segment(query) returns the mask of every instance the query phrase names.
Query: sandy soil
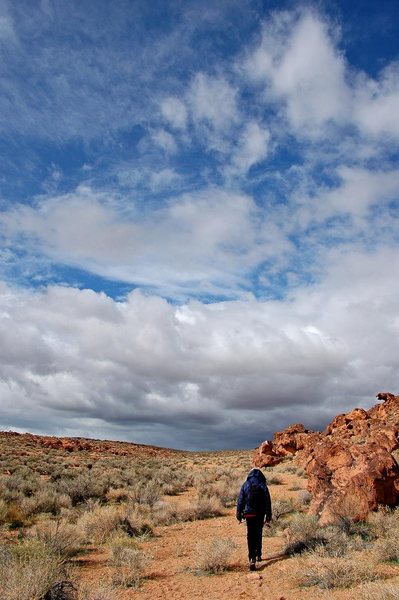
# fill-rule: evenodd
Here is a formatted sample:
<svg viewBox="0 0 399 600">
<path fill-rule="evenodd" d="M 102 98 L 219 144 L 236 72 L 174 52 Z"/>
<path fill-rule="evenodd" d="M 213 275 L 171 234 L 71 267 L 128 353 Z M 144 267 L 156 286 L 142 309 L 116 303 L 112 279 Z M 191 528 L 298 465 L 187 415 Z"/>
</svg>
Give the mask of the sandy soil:
<svg viewBox="0 0 399 600">
<path fill-rule="evenodd" d="M 221 600 L 253 600 L 257 599 L 272 600 L 314 600 L 323 599 L 346 600 L 353 599 L 356 590 L 323 591 L 316 588 L 297 588 L 292 571 L 295 558 L 272 558 L 280 553 L 284 545 L 283 536 L 264 538 L 263 559 L 256 573 L 248 572 L 245 523 L 239 524 L 235 518 L 235 510 L 231 508 L 225 516 L 208 520 L 179 524 L 156 528 L 156 536 L 142 543 L 142 548 L 152 557 L 145 572 L 145 578 L 139 591 L 131 589 L 122 592 L 120 598 L 124 600 L 193 600 L 197 599 L 204 600 L 214 599 Z M 195 573 L 196 561 L 196 546 L 199 541 L 205 543 L 221 538 L 228 538 L 234 541 L 236 548 L 231 558 L 231 569 L 223 574 L 215 575 L 199 575 Z M 105 564 L 107 557 L 106 550 L 81 559 L 84 565 L 81 571 L 82 577 L 87 581 L 97 582 L 108 574 Z M 287 497 L 287 486 L 271 486 L 272 498 Z M 180 501 L 184 501 L 187 494 L 182 494 Z M 284 478 L 286 483 L 290 476 L 285 474 Z M 293 491 L 291 495 L 298 493 Z"/>
</svg>

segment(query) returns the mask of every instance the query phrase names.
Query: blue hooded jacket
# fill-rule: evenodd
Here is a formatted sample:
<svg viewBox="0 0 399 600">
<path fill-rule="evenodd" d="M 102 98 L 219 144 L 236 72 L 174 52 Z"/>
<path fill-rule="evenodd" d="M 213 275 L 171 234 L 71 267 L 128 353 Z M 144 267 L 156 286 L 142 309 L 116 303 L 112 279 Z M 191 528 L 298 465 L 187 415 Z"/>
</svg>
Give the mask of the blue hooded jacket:
<svg viewBox="0 0 399 600">
<path fill-rule="evenodd" d="M 237 519 L 240 520 L 249 515 L 263 517 L 267 522 L 271 522 L 272 514 L 271 500 L 265 477 L 259 469 L 252 469 L 248 475 L 246 480 L 242 486 L 237 501 Z M 260 506 L 252 506 L 254 494 L 252 492 L 253 487 L 261 489 L 261 494 L 262 502 Z"/>
</svg>

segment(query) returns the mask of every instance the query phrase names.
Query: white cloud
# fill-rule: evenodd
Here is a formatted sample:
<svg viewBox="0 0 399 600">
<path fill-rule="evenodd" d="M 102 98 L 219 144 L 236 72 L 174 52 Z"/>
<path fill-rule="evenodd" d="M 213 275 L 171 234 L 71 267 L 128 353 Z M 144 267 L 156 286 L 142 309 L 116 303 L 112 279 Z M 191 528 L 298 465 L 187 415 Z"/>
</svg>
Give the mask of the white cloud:
<svg viewBox="0 0 399 600">
<path fill-rule="evenodd" d="M 333 44 L 325 23 L 313 13 L 304 11 L 298 20 L 286 13 L 277 14 L 274 21 L 265 28 L 261 44 L 246 61 L 247 74 L 255 80 L 264 80 L 269 87 L 270 98 L 285 99 L 287 115 L 294 129 L 305 129 L 308 135 L 317 133 L 319 127 L 331 120 L 341 121 L 347 113 L 349 99 L 345 83 L 345 63 Z"/>
<path fill-rule="evenodd" d="M 177 129 L 185 129 L 187 124 L 187 110 L 185 105 L 182 101 L 177 98 L 173 97 L 169 97 L 164 99 L 161 103 L 161 110 L 162 114 L 173 127 Z"/>
<path fill-rule="evenodd" d="M 242 132 L 232 159 L 233 167 L 237 171 L 245 174 L 252 166 L 265 159 L 268 153 L 270 134 L 269 130 L 262 127 L 257 122 L 248 122 Z"/>
<path fill-rule="evenodd" d="M 322 426 L 335 413 L 353 406 L 371 404 L 375 393 L 383 389 L 398 390 L 399 288 L 391 272 L 399 261 L 398 250 L 384 248 L 373 254 L 332 252 L 326 277 L 319 285 L 299 291 L 289 302 L 247 300 L 209 304 L 194 301 L 180 306 L 171 305 L 159 298 L 134 292 L 124 302 L 116 302 L 105 296 L 91 291 L 55 287 L 39 292 L 15 290 L 2 286 L 0 297 L 0 328 L 2 340 L 0 398 L 3 424 L 37 430 L 51 429 L 58 419 L 65 431 L 77 427 L 75 434 L 92 435 L 92 424 L 106 436 L 119 427 L 118 436 L 157 444 L 168 435 L 180 446 L 199 446 L 239 444 L 254 446 L 275 429 L 280 429 L 293 421 L 304 420 L 307 425 Z"/>
<path fill-rule="evenodd" d="M 152 210 L 140 212 L 135 205 L 125 206 L 118 199 L 79 187 L 75 193 L 42 200 L 36 207 L 21 205 L 2 214 L 3 226 L 10 245 L 20 242 L 32 255 L 41 254 L 49 260 L 78 267 L 103 276 L 151 287 L 167 294 L 200 291 L 211 294 L 224 293 L 240 294 L 240 286 L 246 284 L 247 274 L 263 260 L 281 257 L 289 246 L 283 235 L 269 223 L 265 222 L 253 199 L 244 195 L 212 188 L 191 195 L 187 194 L 171 200 L 165 205 Z"/>
<path fill-rule="evenodd" d="M 384 136 L 388 142 L 393 138 L 399 136 L 399 63 L 393 63 L 383 70 L 378 81 L 370 78 L 364 77 L 359 78 L 357 87 L 355 89 L 354 118 L 361 130 L 366 133 L 373 136 Z"/>
<path fill-rule="evenodd" d="M 385 219 L 387 229 L 392 223 L 392 217 L 387 210 L 389 203 L 398 199 L 399 175 L 398 171 L 375 171 L 356 167 L 340 166 L 335 174 L 339 182 L 335 187 L 326 189 L 321 186 L 312 198 L 306 197 L 298 199 L 299 205 L 295 224 L 304 227 L 317 223 L 324 225 L 330 217 L 350 217 L 351 221 L 344 225 L 338 224 L 341 229 L 341 234 L 348 236 L 355 235 L 361 230 L 374 237 L 378 231 L 378 236 L 382 234 L 381 228 L 377 226 L 378 217 L 371 214 L 372 209 L 377 209 L 380 213 L 380 225 L 382 224 L 381 219 Z"/>
<path fill-rule="evenodd" d="M 177 150 L 177 145 L 173 135 L 163 129 L 161 129 L 152 132 L 151 136 L 154 142 L 167 153 L 174 154 Z"/>
<path fill-rule="evenodd" d="M 329 24 L 321 14 L 306 9 L 296 13 L 280 12 L 274 14 L 273 18 L 265 23 L 261 41 L 244 60 L 240 66 L 253 83 L 264 85 L 264 104 L 283 103 L 279 108 L 295 133 L 309 137 L 326 136 L 326 127 L 332 124 L 356 126 L 363 136 L 379 137 L 384 136 L 390 138 L 399 136 L 399 69 L 397 63 L 392 63 L 385 68 L 376 80 L 350 66 L 338 44 L 339 32 Z"/>
<path fill-rule="evenodd" d="M 198 73 L 194 78 L 192 82 L 188 97 L 194 121 L 203 121 L 217 130 L 227 130 L 237 118 L 238 115 L 236 103 L 236 92 L 228 82 L 224 78 L 211 76 L 203 73 Z"/>
</svg>

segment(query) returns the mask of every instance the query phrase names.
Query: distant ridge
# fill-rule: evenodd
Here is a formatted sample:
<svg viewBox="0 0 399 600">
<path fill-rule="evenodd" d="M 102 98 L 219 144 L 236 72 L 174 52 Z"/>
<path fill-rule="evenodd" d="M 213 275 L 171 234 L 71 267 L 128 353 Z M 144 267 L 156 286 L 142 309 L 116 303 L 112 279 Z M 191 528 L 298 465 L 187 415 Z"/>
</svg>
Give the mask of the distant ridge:
<svg viewBox="0 0 399 600">
<path fill-rule="evenodd" d="M 12 431 L 0 431 L 0 442 L 13 442 L 26 452 L 42 449 L 53 449 L 68 453 L 84 453 L 95 456 L 129 456 L 137 458 L 143 457 L 166 458 L 175 456 L 182 453 L 183 451 L 168 448 L 123 441 L 102 440 L 78 437 L 67 437 L 45 436 L 29 433 L 20 433 Z"/>
</svg>

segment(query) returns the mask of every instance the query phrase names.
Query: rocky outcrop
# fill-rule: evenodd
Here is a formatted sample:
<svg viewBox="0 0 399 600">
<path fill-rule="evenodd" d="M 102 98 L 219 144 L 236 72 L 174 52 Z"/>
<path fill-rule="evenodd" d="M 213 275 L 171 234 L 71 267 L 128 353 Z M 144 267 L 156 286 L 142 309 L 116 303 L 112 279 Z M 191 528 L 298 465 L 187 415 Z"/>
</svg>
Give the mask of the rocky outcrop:
<svg viewBox="0 0 399 600">
<path fill-rule="evenodd" d="M 346 414 L 338 415 L 322 433 L 308 431 L 300 424 L 292 425 L 282 432 L 276 433 L 272 442 L 264 442 L 256 453 L 254 462 L 258 466 L 268 466 L 280 462 L 288 455 L 295 455 L 297 462 L 305 469 L 308 476 L 308 489 L 312 495 L 311 512 L 318 515 L 322 524 L 327 524 L 349 515 L 358 520 L 366 517 L 369 512 L 381 505 L 395 506 L 399 504 L 399 466 L 392 454 L 399 446 L 398 440 L 399 428 L 399 396 L 386 392 L 376 395 L 383 404 L 378 404 L 369 410 L 357 408 Z"/>
<path fill-rule="evenodd" d="M 284 431 L 275 433 L 272 441 L 264 441 L 256 452 L 254 459 L 254 465 L 260 467 L 273 466 L 283 461 L 285 457 L 295 455 L 300 451 L 308 449 L 311 445 L 316 443 L 320 438 L 322 434 L 308 430 L 301 424 L 295 424 L 286 428 Z"/>
</svg>

